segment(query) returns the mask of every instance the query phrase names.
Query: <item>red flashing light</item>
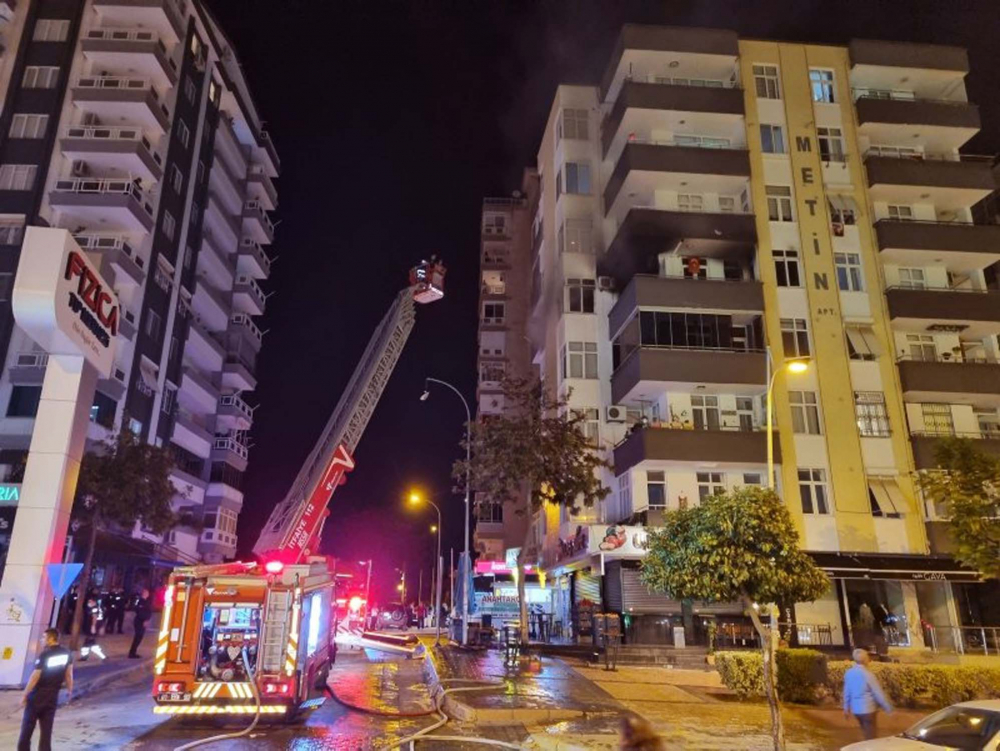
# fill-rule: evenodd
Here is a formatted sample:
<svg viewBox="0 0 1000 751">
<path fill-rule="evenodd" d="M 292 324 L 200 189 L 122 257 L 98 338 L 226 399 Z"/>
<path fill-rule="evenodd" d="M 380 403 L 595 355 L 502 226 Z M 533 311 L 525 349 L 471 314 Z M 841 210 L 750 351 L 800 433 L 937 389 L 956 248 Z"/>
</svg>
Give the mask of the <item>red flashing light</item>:
<svg viewBox="0 0 1000 751">
<path fill-rule="evenodd" d="M 265 571 L 270 574 L 278 574 L 282 572 L 284 567 L 284 563 L 279 560 L 270 560 L 265 565 Z"/>
<path fill-rule="evenodd" d="M 351 611 L 359 611 L 362 606 L 365 602 L 365 600 L 359 596 L 352 596 L 349 601 L 349 607 Z"/>
<path fill-rule="evenodd" d="M 269 695 L 278 694 L 289 694 L 289 685 L 286 683 L 269 683 L 271 682 L 265 684 L 264 689 L 264 693 Z"/>
</svg>

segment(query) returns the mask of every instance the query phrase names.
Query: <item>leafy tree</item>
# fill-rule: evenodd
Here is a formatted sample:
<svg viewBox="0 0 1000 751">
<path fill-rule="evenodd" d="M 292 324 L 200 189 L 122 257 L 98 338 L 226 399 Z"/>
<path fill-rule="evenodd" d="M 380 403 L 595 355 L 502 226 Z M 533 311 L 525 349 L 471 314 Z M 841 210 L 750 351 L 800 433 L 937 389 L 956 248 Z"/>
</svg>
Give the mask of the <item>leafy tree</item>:
<svg viewBox="0 0 1000 751">
<path fill-rule="evenodd" d="M 82 460 L 73 511 L 74 520 L 90 530 L 72 625 L 71 648 L 79 647 L 79 637 L 90 581 L 93 557 L 98 529 L 124 528 L 130 530 L 138 521 L 158 535 L 168 530 L 176 522 L 170 500 L 179 493 L 168 477 L 175 463 L 169 450 L 142 442 L 131 431 L 123 430 L 115 437 L 98 445 L 86 454 Z"/>
<path fill-rule="evenodd" d="M 568 408 L 567 398 L 554 398 L 539 379 L 512 379 L 503 381 L 504 412 L 473 423 L 470 430 L 471 454 L 469 469 L 471 488 L 496 501 L 513 501 L 526 498 L 529 516 L 541 510 L 548 504 L 558 504 L 575 513 L 580 506 L 589 507 L 606 497 L 611 491 L 600 482 L 598 470 L 611 467 L 584 435 L 582 428 L 585 416 Z M 527 610 L 523 573 L 528 551 L 530 524 L 518 558 L 518 586 L 522 639 L 527 639 Z M 466 463 L 460 460 L 454 465 L 453 476 L 460 481 L 465 479 Z"/>
<path fill-rule="evenodd" d="M 1000 460 L 979 451 L 970 439 L 948 438 L 941 441 L 936 450 L 937 470 L 921 470 L 918 474 L 919 485 L 926 498 L 938 505 L 949 519 L 950 532 L 955 546 L 955 557 L 964 564 L 979 571 L 988 578 L 1000 578 Z"/>
<path fill-rule="evenodd" d="M 646 585 L 675 599 L 742 603 L 758 634 L 762 650 L 765 692 L 770 706 L 775 751 L 784 750 L 784 735 L 776 688 L 777 615 L 773 603 L 812 601 L 822 595 L 830 585 L 827 577 L 798 546 L 798 536 L 786 507 L 774 491 L 755 487 L 741 487 L 730 492 L 709 497 L 692 508 L 667 512 L 663 528 L 650 531 L 648 553 L 642 561 L 641 578 Z M 770 626 L 763 625 L 757 609 L 772 604 Z"/>
</svg>

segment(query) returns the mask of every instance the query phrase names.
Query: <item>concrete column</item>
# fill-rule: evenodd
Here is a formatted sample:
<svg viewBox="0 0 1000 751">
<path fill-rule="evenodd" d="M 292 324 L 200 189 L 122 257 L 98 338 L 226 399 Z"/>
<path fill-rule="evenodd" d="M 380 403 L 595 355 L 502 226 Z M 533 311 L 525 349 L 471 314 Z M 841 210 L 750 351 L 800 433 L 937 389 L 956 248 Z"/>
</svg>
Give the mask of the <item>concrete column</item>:
<svg viewBox="0 0 1000 751">
<path fill-rule="evenodd" d="M 34 660 L 38 640 L 48 623 L 51 608 L 54 600 L 45 570 L 45 564 L 61 562 L 86 438 L 89 415 L 97 380 L 97 371 L 80 355 L 53 355 L 49 359 L 46 370 L 8 555 L 0 589 L 0 687 L 23 686 Z"/>
</svg>

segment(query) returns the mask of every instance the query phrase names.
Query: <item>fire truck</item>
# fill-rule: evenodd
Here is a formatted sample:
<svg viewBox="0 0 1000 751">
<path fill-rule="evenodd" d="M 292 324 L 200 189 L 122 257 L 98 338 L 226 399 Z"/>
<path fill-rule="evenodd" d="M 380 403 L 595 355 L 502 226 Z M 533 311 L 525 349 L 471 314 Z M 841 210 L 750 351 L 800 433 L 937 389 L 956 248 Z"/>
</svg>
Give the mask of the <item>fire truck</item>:
<svg viewBox="0 0 1000 751">
<path fill-rule="evenodd" d="M 289 717 L 323 703 L 322 691 L 336 654 L 336 573 L 333 559 L 315 555 L 333 493 L 355 466 L 353 454 L 413 328 L 417 304 L 434 302 L 442 297 L 445 267 L 433 258 L 410 270 L 409 285 L 400 291 L 376 330 L 339 401 L 286 496 L 274 508 L 253 550 L 257 560 L 177 568 L 169 578 L 154 662 L 154 713 L 178 715 L 252 715 Z"/>
</svg>

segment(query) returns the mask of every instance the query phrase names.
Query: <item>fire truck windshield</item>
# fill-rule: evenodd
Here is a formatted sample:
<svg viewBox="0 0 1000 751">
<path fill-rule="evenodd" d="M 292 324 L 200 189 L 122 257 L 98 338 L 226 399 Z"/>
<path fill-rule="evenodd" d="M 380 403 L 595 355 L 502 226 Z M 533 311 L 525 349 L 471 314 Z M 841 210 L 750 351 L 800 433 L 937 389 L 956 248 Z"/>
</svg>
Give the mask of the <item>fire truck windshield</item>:
<svg viewBox="0 0 1000 751">
<path fill-rule="evenodd" d="M 260 607 L 256 605 L 209 605 L 205 607 L 201 637 L 201 645 L 198 668 L 198 679 L 202 681 L 245 681 L 249 679 L 241 654 L 245 646 L 251 669 L 255 669 L 260 631 Z"/>
</svg>

